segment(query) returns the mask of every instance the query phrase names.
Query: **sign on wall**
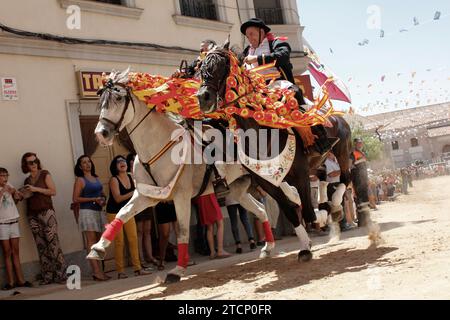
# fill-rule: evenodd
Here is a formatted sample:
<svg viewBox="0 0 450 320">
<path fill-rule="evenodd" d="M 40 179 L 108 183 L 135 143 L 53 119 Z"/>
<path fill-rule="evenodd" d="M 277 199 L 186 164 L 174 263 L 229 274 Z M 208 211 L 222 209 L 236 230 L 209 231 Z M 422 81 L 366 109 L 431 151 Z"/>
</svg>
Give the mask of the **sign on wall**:
<svg viewBox="0 0 450 320">
<path fill-rule="evenodd" d="M 79 84 L 80 92 L 80 97 L 83 99 L 98 99 L 97 92 L 102 85 L 102 76 L 103 72 L 91 71 L 78 71 L 77 76 Z M 107 76 L 111 72 L 105 72 Z"/>
<path fill-rule="evenodd" d="M 4 100 L 10 100 L 8 101 L 18 100 L 18 96 L 17 83 L 15 78 L 1 78 L 2 96 Z"/>
</svg>

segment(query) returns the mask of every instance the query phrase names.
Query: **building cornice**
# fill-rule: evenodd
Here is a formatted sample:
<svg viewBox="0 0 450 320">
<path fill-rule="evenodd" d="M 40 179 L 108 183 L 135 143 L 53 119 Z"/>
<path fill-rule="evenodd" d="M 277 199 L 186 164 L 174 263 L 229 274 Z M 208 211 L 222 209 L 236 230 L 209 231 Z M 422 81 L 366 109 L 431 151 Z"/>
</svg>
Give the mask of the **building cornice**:
<svg viewBox="0 0 450 320">
<path fill-rule="evenodd" d="M 0 32 L 0 53 L 9 54 L 63 58 L 99 61 L 106 61 L 167 66 L 179 66 L 181 60 L 190 59 L 194 60 L 197 55 L 191 51 L 176 49 L 163 49 L 136 47 L 126 47 L 115 45 L 68 44 L 36 39 L 32 39 L 16 36 L 6 35 L 6 33 Z"/>
</svg>

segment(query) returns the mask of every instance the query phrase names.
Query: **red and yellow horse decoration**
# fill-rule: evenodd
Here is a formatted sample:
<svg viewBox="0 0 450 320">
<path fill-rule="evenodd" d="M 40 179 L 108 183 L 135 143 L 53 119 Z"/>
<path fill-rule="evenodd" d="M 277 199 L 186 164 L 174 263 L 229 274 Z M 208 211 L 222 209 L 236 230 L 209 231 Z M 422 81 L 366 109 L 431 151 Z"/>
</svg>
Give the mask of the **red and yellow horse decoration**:
<svg viewBox="0 0 450 320">
<path fill-rule="evenodd" d="M 218 110 L 210 114 L 203 114 L 200 109 L 196 95 L 201 85 L 200 79 L 187 79 L 149 75 L 145 73 L 130 73 L 128 85 L 137 98 L 147 104 L 149 108 L 155 108 L 159 112 L 170 112 L 181 115 L 182 117 L 200 120 L 206 118 L 223 118 L 234 123 L 232 116 L 236 114 L 244 118 L 252 118 L 262 125 L 274 128 L 284 129 L 291 128 L 308 128 L 319 124 L 326 125 L 330 116 L 343 114 L 343 112 L 335 111 L 326 91 L 323 90 L 321 96 L 314 101 L 314 105 L 306 112 L 302 112 L 292 90 L 276 88 L 268 88 L 266 82 L 267 78 L 274 79 L 278 78 L 278 74 L 263 75 L 257 72 L 273 67 L 275 63 L 248 70 L 244 66 L 240 66 L 235 55 L 230 50 L 230 73 L 226 81 L 225 101 L 220 102 Z"/>
</svg>

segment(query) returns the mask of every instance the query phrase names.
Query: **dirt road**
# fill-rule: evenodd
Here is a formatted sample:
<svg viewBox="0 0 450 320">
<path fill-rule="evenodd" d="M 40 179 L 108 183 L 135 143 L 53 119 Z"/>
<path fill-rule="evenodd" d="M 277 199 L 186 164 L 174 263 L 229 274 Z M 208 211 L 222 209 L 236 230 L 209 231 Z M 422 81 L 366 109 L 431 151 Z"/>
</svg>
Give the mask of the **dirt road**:
<svg viewBox="0 0 450 320">
<path fill-rule="evenodd" d="M 296 239 L 290 236 L 277 244 L 278 256 L 267 260 L 258 260 L 256 251 L 222 260 L 206 261 L 189 268 L 189 276 L 178 284 L 166 285 L 158 283 L 163 278 L 161 274 L 104 283 L 74 291 L 67 290 L 32 298 L 50 299 L 249 299 L 450 299 L 450 177 L 446 176 L 420 181 L 415 181 L 409 195 L 399 197 L 395 202 L 383 203 L 377 211 L 372 211 L 374 218 L 381 227 L 384 244 L 376 248 L 372 247 L 363 230 L 354 230 L 342 234 L 339 243 L 328 243 L 327 237 L 314 238 L 314 260 L 305 264 L 298 264 L 296 257 Z"/>
</svg>

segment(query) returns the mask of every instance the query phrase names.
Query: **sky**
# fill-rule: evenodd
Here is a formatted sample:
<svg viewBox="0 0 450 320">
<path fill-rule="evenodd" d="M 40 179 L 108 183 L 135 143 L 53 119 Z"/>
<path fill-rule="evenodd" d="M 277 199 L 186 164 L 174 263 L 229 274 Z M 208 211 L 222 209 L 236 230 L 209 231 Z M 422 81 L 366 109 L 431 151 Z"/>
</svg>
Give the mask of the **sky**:
<svg viewBox="0 0 450 320">
<path fill-rule="evenodd" d="M 359 114 L 367 115 L 450 101 L 450 0 L 297 0 L 301 25 L 305 27 L 303 35 L 317 53 L 322 63 L 347 85 L 352 98 L 352 104 L 336 102 L 334 104 L 339 110 L 348 110 L 350 106 Z M 433 20 L 436 11 L 441 11 L 440 20 Z M 380 38 L 380 27 L 384 32 L 384 38 Z M 368 39 L 368 44 L 360 46 L 364 39 Z M 419 23 L 416 27 L 413 20 L 415 16 Z M 379 20 L 374 12 L 379 12 Z"/>
</svg>

